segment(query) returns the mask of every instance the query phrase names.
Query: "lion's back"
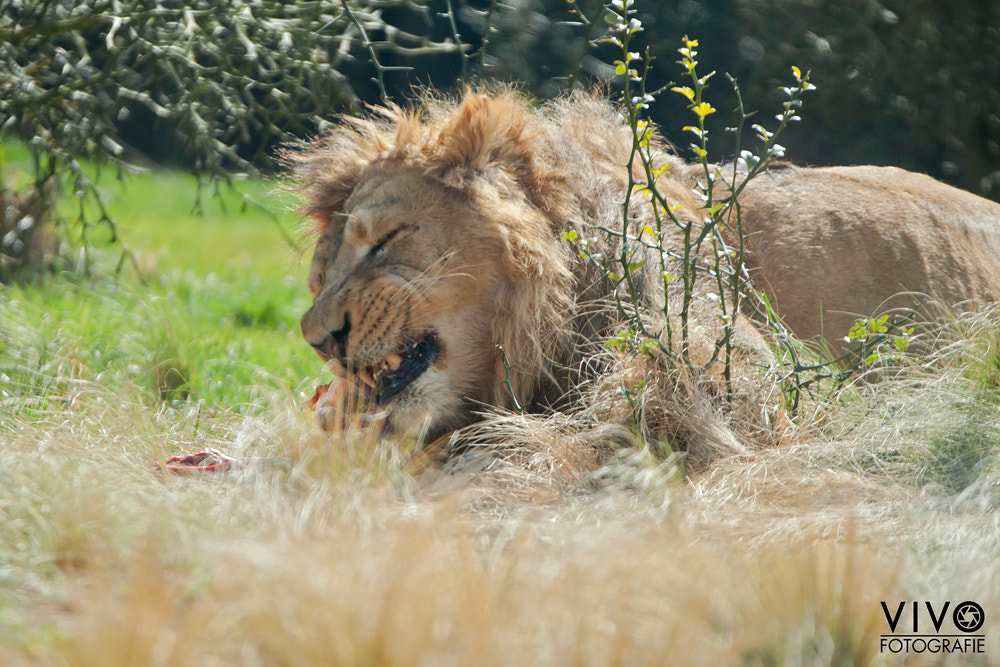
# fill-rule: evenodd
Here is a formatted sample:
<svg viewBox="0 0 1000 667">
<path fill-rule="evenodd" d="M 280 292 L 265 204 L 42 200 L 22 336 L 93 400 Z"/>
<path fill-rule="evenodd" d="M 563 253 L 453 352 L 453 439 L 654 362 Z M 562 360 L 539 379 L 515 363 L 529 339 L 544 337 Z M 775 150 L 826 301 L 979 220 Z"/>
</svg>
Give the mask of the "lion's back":
<svg viewBox="0 0 1000 667">
<path fill-rule="evenodd" d="M 834 341 L 845 335 L 856 317 L 893 307 L 912 307 L 915 298 L 902 292 L 920 293 L 948 308 L 971 299 L 1000 300 L 1000 205 L 922 175 L 891 167 L 860 166 L 805 169 L 781 168 L 750 181 L 742 198 L 750 261 L 765 289 L 790 328 L 802 338 L 821 336 Z"/>
</svg>

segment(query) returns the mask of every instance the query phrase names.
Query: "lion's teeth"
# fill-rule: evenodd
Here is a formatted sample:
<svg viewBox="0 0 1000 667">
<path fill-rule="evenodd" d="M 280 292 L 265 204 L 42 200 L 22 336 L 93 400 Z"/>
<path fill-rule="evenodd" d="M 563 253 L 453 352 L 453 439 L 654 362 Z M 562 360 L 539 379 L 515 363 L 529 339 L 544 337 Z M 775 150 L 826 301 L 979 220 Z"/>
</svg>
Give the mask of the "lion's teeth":
<svg viewBox="0 0 1000 667">
<path fill-rule="evenodd" d="M 365 384 L 372 388 L 375 388 L 375 384 L 371 370 L 368 368 L 362 368 L 357 373 L 357 377 Z"/>
<path fill-rule="evenodd" d="M 395 353 L 391 353 L 386 356 L 384 361 L 387 362 L 388 367 L 393 371 L 398 370 L 404 358 L 400 355 Z"/>
</svg>

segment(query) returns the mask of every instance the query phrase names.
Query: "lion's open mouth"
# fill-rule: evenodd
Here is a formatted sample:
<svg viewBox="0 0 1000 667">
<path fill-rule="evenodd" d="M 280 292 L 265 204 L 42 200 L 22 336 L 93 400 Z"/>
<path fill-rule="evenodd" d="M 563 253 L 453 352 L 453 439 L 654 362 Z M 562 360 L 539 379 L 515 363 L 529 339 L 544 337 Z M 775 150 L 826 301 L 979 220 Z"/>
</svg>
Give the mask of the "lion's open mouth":
<svg viewBox="0 0 1000 667">
<path fill-rule="evenodd" d="M 371 367 L 362 370 L 368 378 L 372 380 L 373 398 L 379 405 L 384 405 L 422 374 L 430 367 L 438 348 L 436 335 L 429 333 L 421 339 L 409 345 L 399 352 L 388 355 L 381 363 L 376 373 Z M 367 383 L 366 379 L 361 379 Z"/>
<path fill-rule="evenodd" d="M 352 376 L 336 378 L 328 384 L 319 386 L 311 399 L 304 404 L 305 408 L 319 412 L 326 409 L 333 409 L 338 412 L 351 412 L 364 411 L 374 405 L 383 406 L 399 394 L 428 369 L 438 353 L 439 346 L 436 334 L 432 332 L 420 339 L 406 345 L 401 349 L 387 355 L 379 362 L 360 369 Z M 370 416 L 381 419 L 385 413 Z"/>
</svg>

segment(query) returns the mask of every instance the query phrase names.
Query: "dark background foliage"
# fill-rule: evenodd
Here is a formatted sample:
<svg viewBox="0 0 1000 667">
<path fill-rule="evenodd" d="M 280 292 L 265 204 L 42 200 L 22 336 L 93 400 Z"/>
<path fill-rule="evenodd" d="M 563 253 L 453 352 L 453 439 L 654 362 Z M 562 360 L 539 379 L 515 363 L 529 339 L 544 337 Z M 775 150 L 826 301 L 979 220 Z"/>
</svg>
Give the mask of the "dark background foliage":
<svg viewBox="0 0 1000 667">
<path fill-rule="evenodd" d="M 810 71 L 819 89 L 807 102 L 803 124 L 786 135 L 789 159 L 808 164 L 892 164 L 925 172 L 981 194 L 1000 199 L 1000 2 L 985 0 L 647 0 L 636 3 L 645 30 L 638 39 L 655 57 L 651 80 L 654 88 L 678 76 L 676 48 L 685 34 L 700 41 L 701 71 L 716 70 L 711 101 L 724 113 L 736 104 L 723 72 L 737 78 L 747 107 L 774 111 L 793 64 Z M 187 144 L 200 139 L 190 105 L 211 105 L 223 130 L 217 138 L 243 158 L 259 160 L 291 131 L 301 134 L 315 129 L 314 119 L 380 101 L 369 53 L 337 2 L 249 3 L 231 1 L 220 3 L 176 3 L 206 27 L 201 39 L 203 71 L 188 67 L 177 57 L 173 73 L 161 67 L 172 51 L 143 49 L 143 44 L 130 42 L 119 54 L 100 49 L 105 42 L 124 44 L 126 29 L 154 31 L 160 40 L 177 40 L 186 34 L 171 24 L 170 3 L 135 2 L 129 11 L 147 13 L 107 38 L 114 22 L 95 20 L 79 26 L 91 57 L 91 105 L 114 110 L 114 128 L 107 128 L 86 104 L 0 108 L 4 133 L 38 138 L 36 116 L 60 109 L 52 128 L 71 122 L 84 125 L 98 144 L 110 138 L 138 148 L 156 161 L 197 162 Z M 586 44 L 605 30 L 599 0 L 507 0 L 435 0 L 425 3 L 353 2 L 381 56 L 387 93 L 398 101 L 407 99 L 416 84 L 451 90 L 464 79 L 489 78 L 520 82 L 529 93 L 544 98 L 562 93 L 575 81 L 607 80 L 613 50 Z M 44 33 L 4 45 L 19 52 L 23 64 L 67 67 L 63 54 L 74 52 L 76 35 Z M 676 143 L 683 145 L 684 103 L 667 92 L 650 110 L 650 115 Z M 12 11 L 24 3 L 3 1 L 3 10 L 15 24 L 33 21 Z M 732 146 L 716 141 L 717 158 L 732 154 Z M 111 84 L 131 89 L 131 99 L 108 91 Z M 590 35 L 575 9 L 595 22 Z M 97 3 L 93 13 L 109 12 L 115 3 Z M 457 39 L 465 45 L 464 54 L 446 46 Z M 232 37 L 238 27 L 246 30 L 248 41 Z M 4 98 L 12 84 L 0 75 Z M 161 113 L 147 102 L 151 99 L 170 113 Z M 732 119 L 720 112 L 716 125 Z M 235 95 L 243 105 L 225 104 Z M 259 55 L 247 53 L 251 42 Z"/>
<path fill-rule="evenodd" d="M 805 165 L 862 164 L 896 165 L 929 174 L 982 195 L 1000 199 L 1000 2 L 992 0 L 671 0 L 663 2 L 638 2 L 638 16 L 646 30 L 638 37 L 654 57 L 652 88 L 679 77 L 676 51 L 684 34 L 699 40 L 700 72 L 717 71 L 710 94 L 712 103 L 723 113 L 736 105 L 724 72 L 737 78 L 746 106 L 773 115 L 782 99 L 777 87 L 789 84 L 791 64 L 810 71 L 819 89 L 806 100 L 802 123 L 783 136 L 789 159 Z M 535 95 L 550 96 L 566 87 L 561 78 L 571 74 L 582 51 L 582 26 L 567 26 L 569 4 L 564 0 L 523 0 L 504 13 L 487 61 L 488 75 L 524 82 Z M 677 145 L 687 144 L 679 129 L 686 123 L 684 101 L 666 92 L 650 110 L 650 115 Z M 589 76 L 608 74 L 592 56 L 582 64 Z M 716 158 L 733 154 L 728 141 L 715 141 Z M 733 119 L 720 112 L 713 120 L 716 131 Z M 583 14 L 593 14 L 597 3 L 579 2 Z M 610 54 L 597 49 L 589 53 L 608 60 Z M 469 3 L 481 10 L 490 3 Z"/>
</svg>

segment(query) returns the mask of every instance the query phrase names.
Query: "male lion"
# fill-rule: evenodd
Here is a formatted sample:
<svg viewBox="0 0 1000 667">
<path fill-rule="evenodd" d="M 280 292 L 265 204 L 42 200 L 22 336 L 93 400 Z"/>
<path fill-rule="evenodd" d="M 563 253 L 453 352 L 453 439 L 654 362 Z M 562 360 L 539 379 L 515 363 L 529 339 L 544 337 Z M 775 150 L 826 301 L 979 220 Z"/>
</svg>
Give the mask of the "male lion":
<svg viewBox="0 0 1000 667">
<path fill-rule="evenodd" d="M 491 96 L 470 91 L 457 100 L 425 99 L 416 109 L 384 108 L 368 118 L 342 118 L 339 127 L 290 159 L 300 181 L 317 240 L 308 282 L 315 303 L 302 318 L 303 335 L 337 376 L 311 400 L 321 426 L 331 430 L 351 417 L 432 438 L 470 423 L 487 408 L 566 409 L 596 417 L 608 413 L 611 391 L 600 375 L 614 372 L 618 381 L 663 393 L 662 400 L 644 403 L 646 415 L 670 413 L 666 433 L 690 448 L 704 428 L 684 426 L 692 402 L 711 412 L 712 378 L 698 378 L 678 389 L 678 375 L 649 375 L 654 364 L 601 350 L 619 325 L 605 276 L 562 238 L 567 231 L 591 240 L 590 255 L 618 253 L 615 239 L 596 230 L 621 227 L 632 136 L 613 103 L 581 94 L 534 108 L 509 90 Z M 897 170 L 861 167 L 841 169 L 778 169 L 751 182 L 742 199 L 754 281 L 767 292 L 792 331 L 803 337 L 842 338 L 855 314 L 868 315 L 900 290 L 924 292 L 951 303 L 1000 293 L 1000 206 L 922 177 Z M 699 364 L 711 359 L 720 323 L 711 280 L 695 284 L 690 354 Z M 702 219 L 692 188 L 698 171 L 663 151 L 670 170 L 656 185 L 682 219 Z M 770 355 L 752 326 L 738 321 L 739 382 L 766 387 L 761 377 Z M 658 261 L 651 261 L 636 275 L 642 300 L 655 312 L 665 299 Z M 652 222 L 648 200 L 635 196 L 629 214 L 632 234 Z M 669 250 L 679 250 L 681 239 L 668 239 Z"/>
</svg>

